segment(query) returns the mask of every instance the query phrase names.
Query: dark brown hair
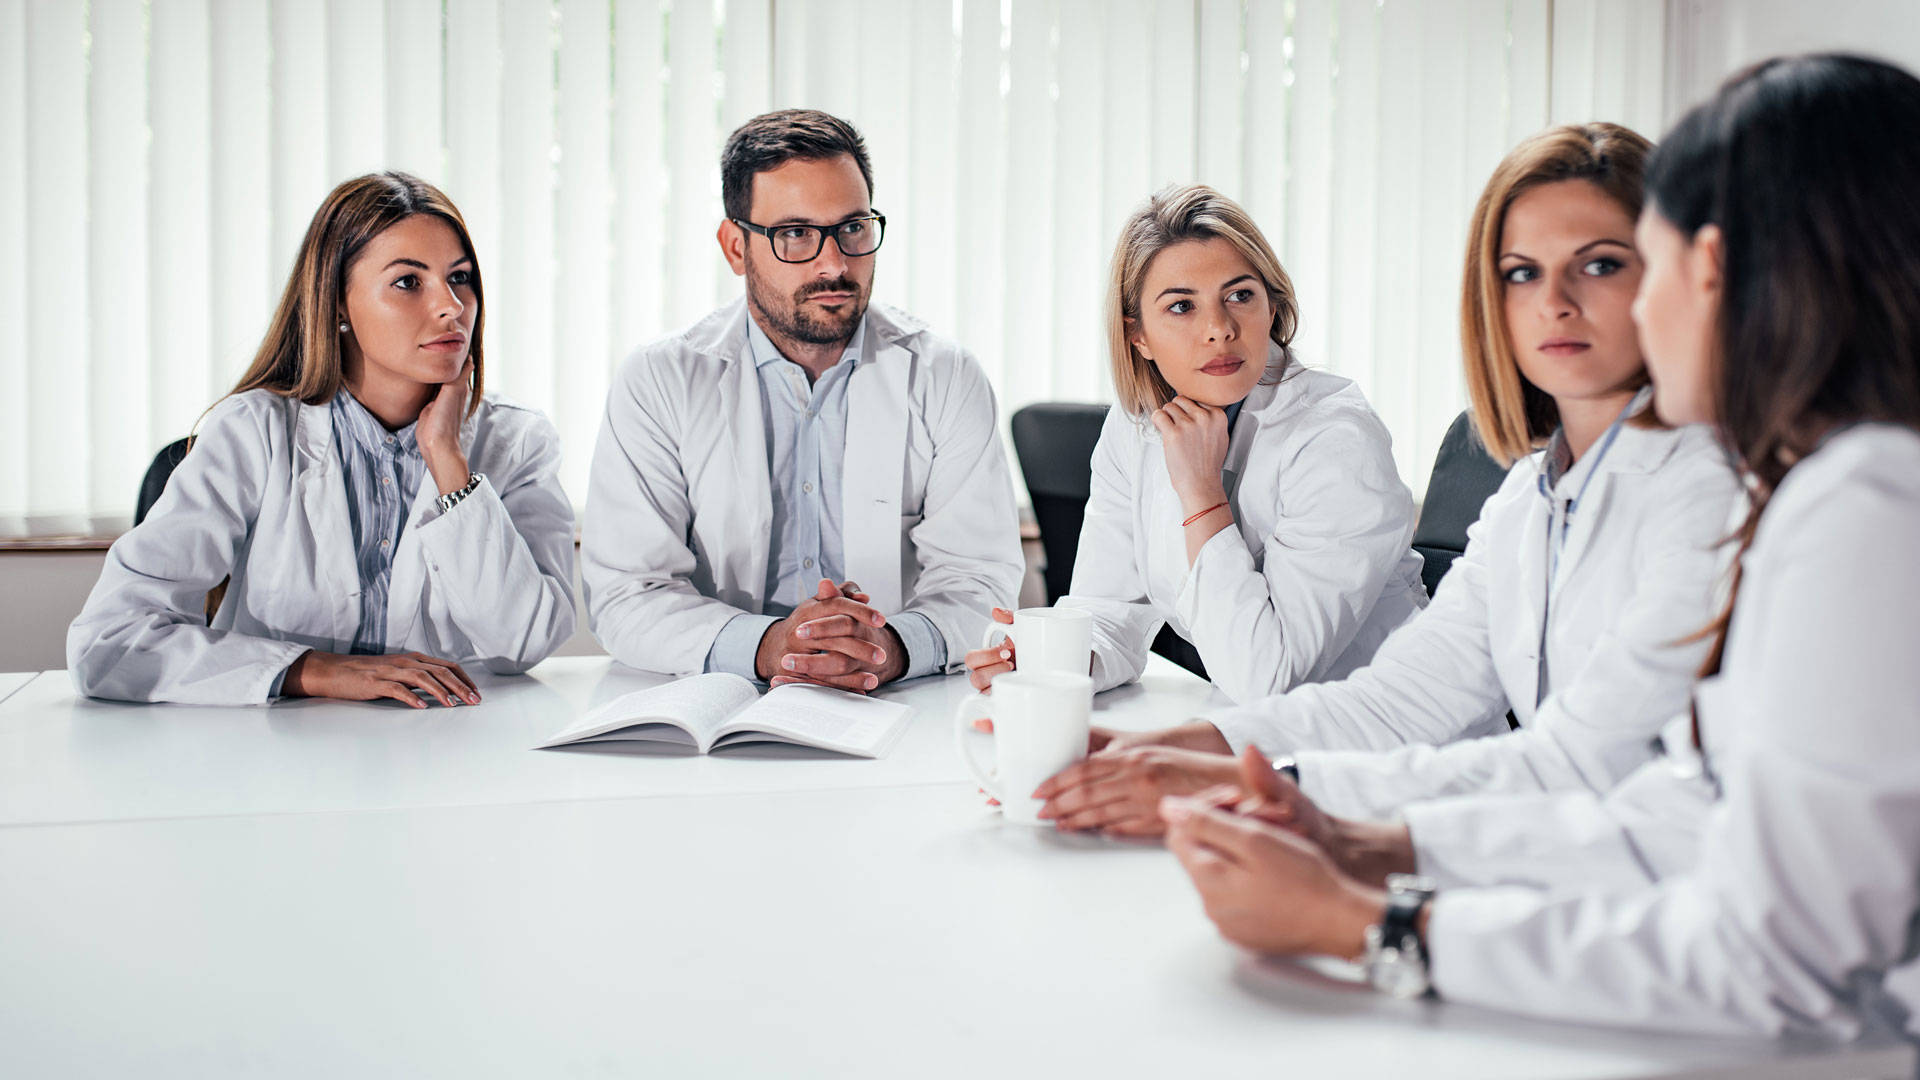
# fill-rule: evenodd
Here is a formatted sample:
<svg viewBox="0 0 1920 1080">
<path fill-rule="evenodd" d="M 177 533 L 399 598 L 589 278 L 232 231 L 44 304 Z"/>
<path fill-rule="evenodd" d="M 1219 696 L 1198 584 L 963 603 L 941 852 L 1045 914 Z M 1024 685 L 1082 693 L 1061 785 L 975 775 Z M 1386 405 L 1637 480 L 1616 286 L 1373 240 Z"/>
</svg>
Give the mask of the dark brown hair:
<svg viewBox="0 0 1920 1080">
<path fill-rule="evenodd" d="M 850 123 L 819 110 L 787 109 L 762 114 L 745 122 L 728 137 L 721 158 L 722 191 L 724 212 L 730 220 L 749 221 L 754 176 L 794 160 L 824 161 L 843 155 L 851 156 L 860 170 L 871 201 L 874 186 L 870 161 L 863 137 Z"/>
<path fill-rule="evenodd" d="M 472 364 L 469 415 L 478 407 L 484 386 L 483 333 L 485 314 L 481 273 L 470 235 L 457 208 L 437 188 L 409 174 L 391 171 L 361 176 L 337 185 L 314 214 L 295 256 L 294 265 L 268 330 L 252 362 L 230 394 L 261 388 L 314 405 L 331 400 L 344 385 L 343 348 L 338 328 L 344 306 L 348 272 L 368 242 L 401 220 L 424 213 L 441 219 L 453 229 L 471 265 L 471 284 L 479 307 L 472 326 L 468 354 Z"/>
<path fill-rule="evenodd" d="M 1515 200 L 1531 189 L 1560 181 L 1581 180 L 1594 184 L 1633 218 L 1640 216 L 1643 200 L 1643 176 L 1651 144 L 1641 135 L 1620 125 L 1600 122 L 1553 127 L 1523 140 L 1499 163 L 1475 206 L 1469 226 L 1461 300 L 1462 357 L 1475 427 L 1489 454 L 1506 467 L 1534 451 L 1560 424 L 1555 399 L 1526 379 L 1516 361 L 1503 304 L 1505 285 L 1498 264 L 1507 212 Z"/>
<path fill-rule="evenodd" d="M 1739 559 L 1751 545 L 1767 503 L 1792 467 L 1838 427 L 1861 421 L 1891 422 L 1920 430 L 1920 201 L 1920 80 L 1892 65 L 1857 55 L 1819 54 L 1770 59 L 1732 76 L 1714 97 L 1683 116 L 1649 162 L 1647 182 L 1651 209 L 1689 238 L 1711 223 L 1722 233 L 1721 299 L 1711 377 L 1720 436 L 1751 483 L 1752 508 L 1740 529 L 1731 596 L 1706 634 L 1715 641 L 1703 673 L 1718 671 L 1739 583 Z"/>
</svg>

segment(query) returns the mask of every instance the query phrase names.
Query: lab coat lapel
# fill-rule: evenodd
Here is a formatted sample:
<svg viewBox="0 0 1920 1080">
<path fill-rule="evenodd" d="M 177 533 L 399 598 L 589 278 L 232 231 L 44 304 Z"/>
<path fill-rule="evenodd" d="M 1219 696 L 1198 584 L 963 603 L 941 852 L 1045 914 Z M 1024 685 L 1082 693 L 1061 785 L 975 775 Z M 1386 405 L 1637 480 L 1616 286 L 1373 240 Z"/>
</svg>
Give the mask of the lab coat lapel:
<svg viewBox="0 0 1920 1080">
<path fill-rule="evenodd" d="M 717 514 L 725 523 L 724 535 L 730 541 L 719 546 L 721 565 L 715 569 L 715 585 L 723 597 L 732 591 L 754 597 L 756 611 L 764 610 L 772 510 L 760 382 L 746 338 L 743 313 L 737 335 L 728 335 L 726 354 L 719 357 L 724 367 L 718 386 L 719 420 L 726 430 L 716 444 L 716 452 L 732 455 L 731 469 L 736 481 L 733 496 L 718 505 L 708 502 L 695 508 L 695 514 Z"/>
<path fill-rule="evenodd" d="M 875 609 L 890 614 L 902 609 L 902 507 L 909 401 L 908 386 L 912 362 L 911 353 L 889 336 L 881 336 L 873 348 L 873 360 L 858 365 L 848 386 L 849 403 L 844 463 L 842 529 L 846 573 L 867 592 Z M 881 334 L 884 328 L 870 314 L 869 333 Z"/>
<path fill-rule="evenodd" d="M 314 570 L 314 595 L 328 605 L 332 637 L 344 647 L 350 647 L 357 630 L 360 586 L 346 492 L 332 449 L 332 416 L 329 404 L 311 405 L 295 401 L 296 414 L 294 440 L 300 468 L 298 497 L 305 521 L 310 560 Z"/>
</svg>

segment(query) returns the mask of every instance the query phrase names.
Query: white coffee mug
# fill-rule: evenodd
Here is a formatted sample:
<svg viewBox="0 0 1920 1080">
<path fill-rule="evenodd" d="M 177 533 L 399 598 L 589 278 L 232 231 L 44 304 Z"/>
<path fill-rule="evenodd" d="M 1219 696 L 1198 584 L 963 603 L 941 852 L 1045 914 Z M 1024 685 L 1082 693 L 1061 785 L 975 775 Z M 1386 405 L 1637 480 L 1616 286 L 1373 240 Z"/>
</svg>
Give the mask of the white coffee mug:
<svg viewBox="0 0 1920 1080">
<path fill-rule="evenodd" d="M 1055 672 L 1077 675 L 1088 675 L 1091 666 L 1092 618 L 1086 611 L 1072 608 L 1022 608 L 1015 613 L 1013 625 L 990 621 L 983 639 L 981 649 L 993 648 L 997 643 L 997 635 L 1012 637 L 1017 651 L 1015 659 L 1017 670 L 1023 672 Z"/>
<path fill-rule="evenodd" d="M 1044 801 L 1031 798 L 1030 793 L 1048 778 L 1088 754 L 1092 683 L 1089 675 L 1018 670 L 995 679 L 991 696 L 976 694 L 961 701 L 955 716 L 955 738 L 960 753 L 977 784 L 999 801 L 1007 820 L 1040 825 L 1037 814 Z M 992 719 L 997 765 L 991 772 L 982 767 L 971 747 L 988 736 L 971 728 L 977 719 Z"/>
</svg>

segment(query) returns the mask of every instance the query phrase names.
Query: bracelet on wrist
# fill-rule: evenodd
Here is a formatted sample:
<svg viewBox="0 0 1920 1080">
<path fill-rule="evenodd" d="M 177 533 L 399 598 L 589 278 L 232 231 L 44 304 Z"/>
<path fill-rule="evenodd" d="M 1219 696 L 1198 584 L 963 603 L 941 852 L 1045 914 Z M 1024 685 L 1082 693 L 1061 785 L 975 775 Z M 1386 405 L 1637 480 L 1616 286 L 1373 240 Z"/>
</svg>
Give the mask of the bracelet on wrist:
<svg viewBox="0 0 1920 1080">
<path fill-rule="evenodd" d="M 438 503 L 441 513 L 446 513 L 474 492 L 485 478 L 483 474 L 475 472 L 471 474 L 465 485 L 455 491 L 438 496 Z"/>
<path fill-rule="evenodd" d="M 1190 525 L 1215 511 L 1230 506 L 1229 501 L 1222 501 L 1186 518 L 1181 524 L 1183 528 Z"/>
</svg>

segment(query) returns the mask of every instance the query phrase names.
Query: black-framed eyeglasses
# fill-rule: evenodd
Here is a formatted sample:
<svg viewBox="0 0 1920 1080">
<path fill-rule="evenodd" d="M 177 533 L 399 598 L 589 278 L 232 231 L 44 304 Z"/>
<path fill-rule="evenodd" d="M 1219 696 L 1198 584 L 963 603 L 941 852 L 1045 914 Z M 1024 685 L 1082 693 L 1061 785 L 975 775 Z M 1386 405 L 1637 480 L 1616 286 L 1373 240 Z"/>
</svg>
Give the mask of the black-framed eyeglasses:
<svg viewBox="0 0 1920 1080">
<path fill-rule="evenodd" d="M 789 223 L 772 226 L 764 226 L 738 219 L 728 219 L 741 228 L 766 237 L 776 258 L 786 263 L 806 263 L 817 257 L 823 249 L 827 237 L 831 235 L 842 254 L 848 257 L 859 257 L 873 254 L 881 246 L 887 221 L 884 214 L 874 213 L 829 226 Z"/>
</svg>

